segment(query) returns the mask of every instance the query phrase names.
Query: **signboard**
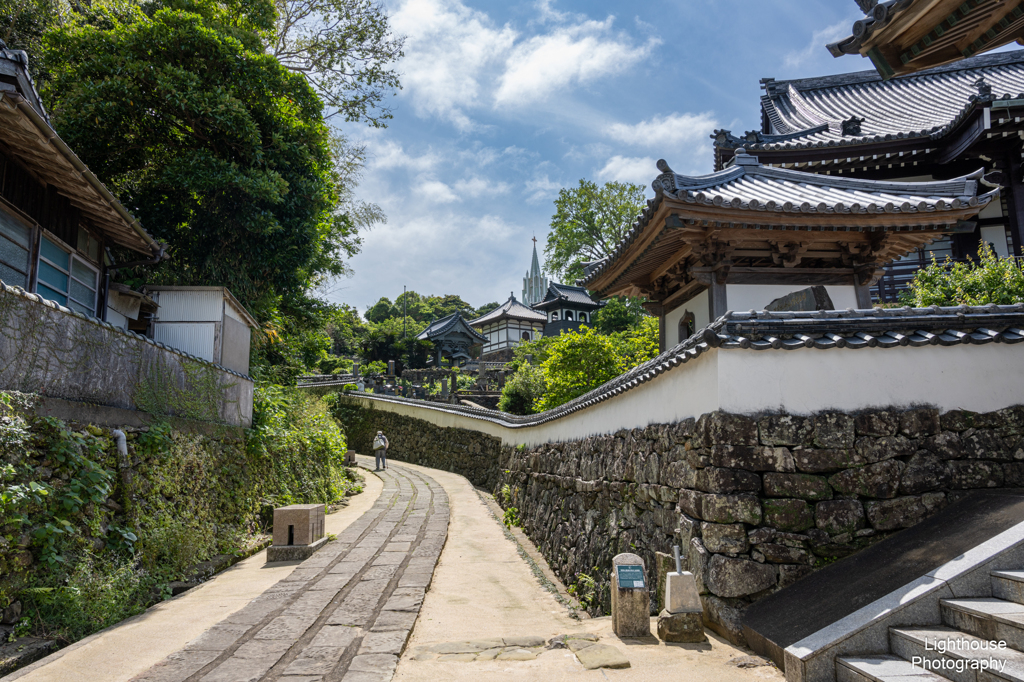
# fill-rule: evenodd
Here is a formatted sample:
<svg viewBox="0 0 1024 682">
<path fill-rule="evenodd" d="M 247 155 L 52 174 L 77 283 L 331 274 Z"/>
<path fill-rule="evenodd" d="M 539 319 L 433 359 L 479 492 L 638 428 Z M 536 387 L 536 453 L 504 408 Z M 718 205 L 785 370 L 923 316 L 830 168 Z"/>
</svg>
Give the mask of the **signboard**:
<svg viewBox="0 0 1024 682">
<path fill-rule="evenodd" d="M 645 588 L 643 565 L 616 565 L 618 581 L 618 586 L 620 589 L 641 588 Z"/>
</svg>

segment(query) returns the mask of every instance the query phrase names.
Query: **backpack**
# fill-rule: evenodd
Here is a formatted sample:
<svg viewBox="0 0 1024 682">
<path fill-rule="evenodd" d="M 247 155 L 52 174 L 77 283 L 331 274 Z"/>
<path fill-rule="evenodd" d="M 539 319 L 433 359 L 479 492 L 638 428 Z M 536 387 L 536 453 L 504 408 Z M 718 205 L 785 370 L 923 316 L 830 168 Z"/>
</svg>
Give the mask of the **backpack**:
<svg viewBox="0 0 1024 682">
<path fill-rule="evenodd" d="M 374 450 L 382 449 L 386 447 L 386 438 L 382 435 L 378 435 L 374 438 L 373 445 Z"/>
</svg>

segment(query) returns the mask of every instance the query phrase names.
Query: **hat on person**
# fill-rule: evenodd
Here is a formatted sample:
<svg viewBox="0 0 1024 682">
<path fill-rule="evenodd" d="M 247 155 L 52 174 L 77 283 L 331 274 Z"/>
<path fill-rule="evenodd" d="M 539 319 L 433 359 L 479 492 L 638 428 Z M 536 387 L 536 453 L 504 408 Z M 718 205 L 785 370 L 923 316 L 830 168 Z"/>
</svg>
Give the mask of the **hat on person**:
<svg viewBox="0 0 1024 682">
<path fill-rule="evenodd" d="M 378 435 L 382 435 L 382 431 L 379 430 L 377 433 Z"/>
</svg>

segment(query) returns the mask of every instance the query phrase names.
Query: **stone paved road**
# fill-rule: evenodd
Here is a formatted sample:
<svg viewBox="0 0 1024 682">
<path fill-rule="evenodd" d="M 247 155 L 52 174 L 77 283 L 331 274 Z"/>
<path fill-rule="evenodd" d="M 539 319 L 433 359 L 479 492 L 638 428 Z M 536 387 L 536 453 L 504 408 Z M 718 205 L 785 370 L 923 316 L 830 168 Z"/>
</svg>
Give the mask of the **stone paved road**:
<svg viewBox="0 0 1024 682">
<path fill-rule="evenodd" d="M 419 611 L 447 536 L 449 517 L 448 498 L 442 487 L 426 474 L 397 464 L 380 473 L 385 486 L 376 504 L 345 531 L 258 598 L 134 680 L 141 682 L 244 682 L 260 680 L 288 682 L 389 682 Z M 360 457 L 360 463 L 367 467 L 373 460 Z"/>
</svg>

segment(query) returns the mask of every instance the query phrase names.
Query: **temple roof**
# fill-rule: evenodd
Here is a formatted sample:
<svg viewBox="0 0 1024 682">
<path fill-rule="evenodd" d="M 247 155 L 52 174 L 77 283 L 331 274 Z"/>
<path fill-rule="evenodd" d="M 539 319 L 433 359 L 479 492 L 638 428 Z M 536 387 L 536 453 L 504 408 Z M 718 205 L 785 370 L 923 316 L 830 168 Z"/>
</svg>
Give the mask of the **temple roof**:
<svg viewBox="0 0 1024 682">
<path fill-rule="evenodd" d="M 562 307 L 582 308 L 588 310 L 599 308 L 601 304 L 593 299 L 583 287 L 562 284 L 551 282 L 543 300 L 532 307 L 536 310 L 543 310 Z"/>
<path fill-rule="evenodd" d="M 888 79 L 971 57 L 1024 38 L 1024 9 L 1017 0 L 890 0 L 882 2 L 875 0 L 855 0 L 866 16 L 854 22 L 850 36 L 827 46 L 833 56 L 858 55 L 870 58 L 881 77 Z"/>
<path fill-rule="evenodd" d="M 951 180 L 924 182 L 874 181 L 766 167 L 740 149 L 731 168 L 710 175 L 695 177 L 676 175 L 663 160 L 657 163 L 662 173 L 654 182 L 655 197 L 609 258 L 590 267 L 581 283 L 603 296 L 622 293 L 644 281 L 653 286 L 658 278 L 672 274 L 680 276 L 691 266 L 745 258 L 754 265 L 791 267 L 808 260 L 841 262 L 845 268 L 890 261 L 947 233 L 966 230 L 962 223 L 998 196 L 998 190 L 978 195 L 980 171 Z"/>
<path fill-rule="evenodd" d="M 513 319 L 530 321 L 535 322 L 546 322 L 547 316 L 532 309 L 516 300 L 513 295 L 502 305 L 476 319 L 469 321 L 470 326 L 476 327 L 496 322 L 502 319 Z"/>
<path fill-rule="evenodd" d="M 430 323 L 427 328 L 417 336 L 417 340 L 432 340 L 439 339 L 449 334 L 459 333 L 463 333 L 480 342 L 484 342 L 488 339 L 476 331 L 465 320 L 460 313 L 457 312 L 450 315 Z"/>
<path fill-rule="evenodd" d="M 128 212 L 64 142 L 52 127 L 27 71 L 27 58 L 24 52 L 0 49 L 0 127 L 3 131 L 0 141 L 0 148 L 11 155 L 42 182 L 53 186 L 56 191 L 67 198 L 98 229 L 118 245 L 143 253 L 157 253 L 162 248 Z"/>
<path fill-rule="evenodd" d="M 771 124 L 772 135 L 750 130 L 743 138 L 733 137 L 729 131 L 715 131 L 716 146 L 727 148 L 742 146 L 749 150 L 780 150 L 825 147 L 845 147 L 876 144 L 914 138 L 937 140 L 947 135 L 979 104 L 990 101 L 1024 99 L 1024 50 L 966 59 L 952 65 L 927 70 L 908 77 L 885 82 L 873 71 L 787 81 L 761 80 L 766 92 L 761 98 L 762 112 Z M 849 149 L 844 156 L 855 152 Z"/>
</svg>

